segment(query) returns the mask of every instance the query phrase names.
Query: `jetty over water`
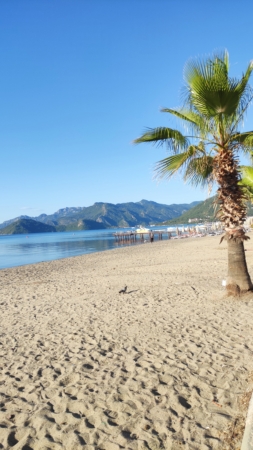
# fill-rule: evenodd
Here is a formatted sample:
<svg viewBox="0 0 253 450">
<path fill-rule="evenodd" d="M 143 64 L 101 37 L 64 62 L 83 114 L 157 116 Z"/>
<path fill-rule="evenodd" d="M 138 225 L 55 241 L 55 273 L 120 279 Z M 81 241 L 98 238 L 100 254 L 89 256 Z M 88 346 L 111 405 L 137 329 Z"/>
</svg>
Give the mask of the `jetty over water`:
<svg viewBox="0 0 253 450">
<path fill-rule="evenodd" d="M 223 232 L 223 225 L 219 222 L 215 222 L 213 223 L 208 223 L 191 227 L 178 227 L 159 230 L 134 230 L 122 232 L 118 232 L 114 233 L 115 240 L 122 243 L 124 242 L 133 243 L 138 240 L 143 242 L 148 241 L 152 242 L 152 240 L 162 240 L 164 236 L 170 239 L 181 239 L 189 237 L 202 237 L 206 235 L 214 236 Z"/>
<path fill-rule="evenodd" d="M 146 232 L 148 231 L 141 232 L 131 231 L 114 233 L 115 240 L 118 242 L 134 242 L 138 240 L 136 239 L 140 239 L 142 241 L 147 240 L 151 241 L 153 235 L 153 238 L 158 237 L 158 240 L 162 240 L 164 235 L 165 236 L 169 238 L 167 239 L 171 239 L 172 233 L 166 230 L 153 230 L 153 231 Z"/>
</svg>

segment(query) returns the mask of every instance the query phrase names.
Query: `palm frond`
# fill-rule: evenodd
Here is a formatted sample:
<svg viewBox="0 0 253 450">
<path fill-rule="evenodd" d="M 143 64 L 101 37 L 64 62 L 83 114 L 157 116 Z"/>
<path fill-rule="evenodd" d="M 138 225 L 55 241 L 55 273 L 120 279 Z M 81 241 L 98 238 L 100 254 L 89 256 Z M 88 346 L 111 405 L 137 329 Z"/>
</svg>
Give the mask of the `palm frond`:
<svg viewBox="0 0 253 450">
<path fill-rule="evenodd" d="M 239 183 L 240 185 L 250 187 L 253 191 L 253 167 L 247 166 L 240 166 L 240 171 L 242 179 L 241 180 Z"/>
<path fill-rule="evenodd" d="M 238 112 L 239 117 L 243 111 L 245 113 L 250 104 L 252 100 L 253 92 L 251 87 L 249 84 L 249 80 L 253 70 L 253 62 L 251 61 L 248 66 L 245 73 L 242 77 L 237 86 L 237 90 L 240 97 Z"/>
<path fill-rule="evenodd" d="M 242 188 L 245 199 L 245 200 L 249 201 L 253 204 L 253 167 L 247 166 L 240 166 L 241 179 L 238 183 L 241 187 Z"/>
<path fill-rule="evenodd" d="M 185 152 L 181 153 L 167 157 L 157 163 L 155 169 L 158 178 L 170 178 L 181 169 L 182 169 L 188 158 L 188 154 L 189 153 Z"/>
<path fill-rule="evenodd" d="M 240 133 L 236 133 L 231 135 L 228 140 L 228 142 L 242 144 L 240 145 L 245 145 L 250 147 L 252 146 L 253 148 L 253 131 L 249 131 L 249 132 Z"/>
<path fill-rule="evenodd" d="M 177 117 L 198 127 L 203 123 L 203 118 L 199 115 L 190 110 L 185 110 L 181 109 L 179 110 L 167 108 L 163 108 L 162 107 L 161 112 L 166 112 L 171 114 Z"/>
<path fill-rule="evenodd" d="M 159 145 L 167 144 L 169 149 L 176 153 L 180 150 L 183 150 L 189 146 L 189 141 L 180 131 L 169 128 L 163 127 L 158 128 L 150 129 L 140 137 L 132 141 L 136 144 L 147 142 L 153 142 Z"/>
<path fill-rule="evenodd" d="M 188 87 L 189 96 L 188 100 L 192 106 L 200 113 L 209 118 L 221 115 L 225 115 L 229 116 L 238 114 L 238 110 L 243 106 L 247 97 L 247 92 L 248 80 L 253 69 L 253 66 L 250 64 L 244 76 L 239 80 L 228 77 L 228 55 L 226 51 L 224 53 L 203 61 L 193 60 L 188 63 L 185 72 L 185 76 Z"/>
<path fill-rule="evenodd" d="M 213 171 L 213 156 L 205 155 L 191 160 L 188 165 L 185 171 L 184 180 L 195 186 L 200 185 L 204 186 L 214 182 Z"/>
<path fill-rule="evenodd" d="M 200 161 L 202 159 L 210 158 L 205 154 L 205 149 L 203 143 L 200 143 L 198 146 L 192 145 L 189 146 L 186 151 L 175 155 L 170 156 L 158 162 L 155 169 L 158 178 L 165 178 L 163 177 L 169 178 L 181 170 L 187 172 L 187 170 L 192 161 L 193 161 L 199 157 Z M 206 170 L 206 163 L 203 163 L 203 171 Z M 200 173 L 200 163 L 198 167 Z"/>
</svg>

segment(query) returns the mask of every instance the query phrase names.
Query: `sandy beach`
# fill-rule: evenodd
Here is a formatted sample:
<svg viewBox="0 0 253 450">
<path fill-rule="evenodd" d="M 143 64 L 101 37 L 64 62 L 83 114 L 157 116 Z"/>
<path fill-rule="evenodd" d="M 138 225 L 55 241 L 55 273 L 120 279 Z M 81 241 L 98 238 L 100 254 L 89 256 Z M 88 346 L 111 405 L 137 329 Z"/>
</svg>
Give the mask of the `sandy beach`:
<svg viewBox="0 0 253 450">
<path fill-rule="evenodd" d="M 1 288 L 0 301 L 1 314 L 0 333 L 0 448 L 8 450 L 85 449 L 107 450 L 136 449 L 239 449 L 241 436 L 232 433 L 238 417 L 246 414 L 239 405 L 241 397 L 252 388 L 253 352 L 253 293 L 242 300 L 225 297 L 221 283 L 227 272 L 227 251 L 225 243 L 219 245 L 220 237 L 155 242 L 99 253 L 0 271 Z M 249 271 L 253 277 L 253 239 L 246 244 Z M 126 285 L 127 294 L 118 294 Z"/>
</svg>

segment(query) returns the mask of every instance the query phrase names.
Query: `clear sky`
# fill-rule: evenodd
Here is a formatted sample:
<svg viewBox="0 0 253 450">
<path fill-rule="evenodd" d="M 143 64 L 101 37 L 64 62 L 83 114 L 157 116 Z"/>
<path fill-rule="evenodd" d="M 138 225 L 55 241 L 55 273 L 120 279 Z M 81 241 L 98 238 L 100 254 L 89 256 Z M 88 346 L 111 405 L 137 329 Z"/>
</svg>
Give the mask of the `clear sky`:
<svg viewBox="0 0 253 450">
<path fill-rule="evenodd" d="M 253 56 L 253 33 L 252 28 L 253 2 L 248 0 L 37 0 L 0 0 L 0 150 L 1 154 L 0 201 L 0 222 L 23 214 L 34 216 L 44 213 L 50 214 L 66 206 L 88 206 L 98 201 L 117 203 L 145 199 L 163 203 L 186 203 L 207 198 L 207 190 L 195 189 L 186 184 L 178 177 L 169 182 L 153 180 L 153 169 L 156 162 L 166 156 L 166 150 L 146 144 L 135 146 L 130 143 L 148 127 L 170 125 L 169 116 L 159 111 L 161 107 L 175 107 L 181 104 L 180 94 L 183 83 L 183 67 L 190 57 L 210 54 L 214 50 L 227 48 L 230 54 L 231 70 L 234 75 L 240 76 Z M 245 129 L 253 129 L 253 109 L 246 118 Z"/>
</svg>

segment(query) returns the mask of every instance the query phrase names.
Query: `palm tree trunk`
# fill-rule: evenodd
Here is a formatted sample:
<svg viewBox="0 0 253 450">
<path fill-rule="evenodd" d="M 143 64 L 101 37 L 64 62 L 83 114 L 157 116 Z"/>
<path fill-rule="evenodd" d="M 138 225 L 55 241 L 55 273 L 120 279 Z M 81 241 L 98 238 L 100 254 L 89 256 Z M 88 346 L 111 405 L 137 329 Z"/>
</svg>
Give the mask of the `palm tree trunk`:
<svg viewBox="0 0 253 450">
<path fill-rule="evenodd" d="M 245 235 L 245 231 L 243 226 L 246 216 L 246 210 L 245 201 L 242 189 L 238 183 L 240 176 L 238 169 L 238 162 L 231 150 L 224 148 L 219 150 L 218 154 L 214 159 L 214 171 L 216 180 L 220 186 L 217 193 L 220 209 L 219 214 L 221 219 L 225 226 L 226 233 L 222 239 L 227 240 L 228 246 L 228 274 L 226 283 L 228 295 L 239 295 L 253 289 L 253 286 L 248 271 L 245 256 L 244 243 L 249 237 Z"/>
<path fill-rule="evenodd" d="M 244 242 L 242 240 L 232 239 L 227 239 L 228 249 L 228 272 L 226 284 L 227 292 L 230 295 L 239 295 L 253 289 L 253 287 L 248 271 L 246 263 L 244 246 Z"/>
</svg>

